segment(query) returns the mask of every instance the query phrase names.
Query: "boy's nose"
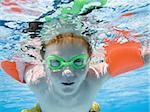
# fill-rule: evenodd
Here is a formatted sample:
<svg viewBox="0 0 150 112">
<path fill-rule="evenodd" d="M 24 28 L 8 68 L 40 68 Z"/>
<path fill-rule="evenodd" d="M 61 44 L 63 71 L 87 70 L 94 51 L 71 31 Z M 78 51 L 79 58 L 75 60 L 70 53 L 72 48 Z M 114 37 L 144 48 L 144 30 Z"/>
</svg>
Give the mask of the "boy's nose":
<svg viewBox="0 0 150 112">
<path fill-rule="evenodd" d="M 64 76 L 69 77 L 74 76 L 72 72 L 71 73 L 71 69 L 70 71 L 68 68 L 66 69 L 62 72 L 62 76 Z"/>
</svg>

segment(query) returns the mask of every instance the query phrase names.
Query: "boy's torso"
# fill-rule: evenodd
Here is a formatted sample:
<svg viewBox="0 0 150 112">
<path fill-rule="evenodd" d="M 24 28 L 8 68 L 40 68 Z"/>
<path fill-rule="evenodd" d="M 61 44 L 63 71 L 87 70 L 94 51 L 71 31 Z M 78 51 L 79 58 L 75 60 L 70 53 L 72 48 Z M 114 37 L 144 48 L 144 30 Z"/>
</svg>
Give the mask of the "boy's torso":
<svg viewBox="0 0 150 112">
<path fill-rule="evenodd" d="M 78 93 L 74 95 L 70 96 L 59 96 L 51 91 L 49 89 L 48 85 L 45 83 L 45 87 L 43 89 L 43 82 L 46 82 L 43 79 L 41 88 L 39 83 L 39 86 L 35 89 L 37 89 L 36 94 L 38 96 L 40 107 L 41 105 L 42 111 L 43 112 L 88 112 L 91 107 L 92 103 L 94 100 L 96 94 L 100 88 L 102 84 L 103 80 L 104 78 L 105 80 L 105 76 L 98 78 L 96 76 L 92 76 L 95 74 L 88 74 L 85 80 L 82 84 L 78 91 Z"/>
</svg>

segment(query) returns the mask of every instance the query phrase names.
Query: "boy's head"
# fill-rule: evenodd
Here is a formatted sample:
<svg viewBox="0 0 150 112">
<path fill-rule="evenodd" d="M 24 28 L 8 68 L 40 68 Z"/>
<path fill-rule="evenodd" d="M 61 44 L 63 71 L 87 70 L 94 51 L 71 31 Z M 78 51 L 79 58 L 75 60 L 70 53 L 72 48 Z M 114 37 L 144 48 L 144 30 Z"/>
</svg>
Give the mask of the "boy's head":
<svg viewBox="0 0 150 112">
<path fill-rule="evenodd" d="M 85 79 L 86 75 L 88 71 L 90 57 L 92 53 L 92 49 L 90 45 L 84 38 L 84 37 L 77 35 L 73 33 L 64 33 L 58 35 L 52 39 L 46 44 L 44 46 L 45 51 L 40 53 L 45 61 L 45 68 L 47 76 L 48 76 L 52 83 L 55 90 L 56 91 L 57 91 L 61 94 L 71 94 L 77 91 Z"/>
<path fill-rule="evenodd" d="M 45 50 L 48 46 L 52 45 L 56 45 L 60 44 L 58 45 L 69 44 L 73 44 L 71 43 L 78 45 L 76 44 L 80 44 L 86 49 L 87 49 L 88 56 L 91 57 L 92 53 L 92 48 L 88 41 L 82 36 L 74 34 L 74 33 L 69 32 L 67 33 L 63 33 L 58 35 L 54 37 L 52 38 L 54 39 L 49 40 L 45 45 L 45 43 L 41 46 L 43 47 L 41 51 L 41 54 L 44 59 L 45 51 L 47 50 Z"/>
</svg>

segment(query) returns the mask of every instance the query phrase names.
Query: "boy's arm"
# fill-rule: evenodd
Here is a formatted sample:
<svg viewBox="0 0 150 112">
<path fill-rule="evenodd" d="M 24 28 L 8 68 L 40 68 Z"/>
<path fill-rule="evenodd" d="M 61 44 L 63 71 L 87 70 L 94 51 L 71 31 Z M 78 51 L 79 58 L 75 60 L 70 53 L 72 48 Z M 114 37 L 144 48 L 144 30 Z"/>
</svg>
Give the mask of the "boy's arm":
<svg viewBox="0 0 150 112">
<path fill-rule="evenodd" d="M 93 65 L 89 67 L 89 74 L 92 78 L 93 76 L 93 79 L 97 79 L 97 81 L 102 80 L 100 81 L 105 80 L 105 81 L 111 78 L 111 74 L 110 76 L 107 69 L 108 69 L 108 64 L 104 62 L 101 62 L 101 63 Z"/>
<path fill-rule="evenodd" d="M 145 65 L 150 64 L 150 46 L 143 46 L 141 51 L 143 56 Z"/>
<path fill-rule="evenodd" d="M 89 69 L 86 80 L 90 86 L 91 88 L 92 86 L 92 90 L 99 90 L 100 87 L 107 81 L 112 77 L 107 73 L 107 65 L 103 64 L 105 63 L 101 63 L 99 64 L 90 66 Z"/>
<path fill-rule="evenodd" d="M 138 68 L 150 63 L 150 46 L 146 46 L 142 47 L 140 43 L 132 42 L 126 43 L 125 44 L 123 43 L 119 44 L 117 48 L 114 48 L 117 46 L 110 47 L 108 52 L 108 50 L 106 51 L 107 55 L 105 60 L 107 60 L 108 61 L 104 62 L 94 65 L 91 66 L 93 72 L 94 70 L 95 75 L 99 77 L 104 74 L 107 75 L 112 76 L 116 76 L 121 74 Z"/>
</svg>

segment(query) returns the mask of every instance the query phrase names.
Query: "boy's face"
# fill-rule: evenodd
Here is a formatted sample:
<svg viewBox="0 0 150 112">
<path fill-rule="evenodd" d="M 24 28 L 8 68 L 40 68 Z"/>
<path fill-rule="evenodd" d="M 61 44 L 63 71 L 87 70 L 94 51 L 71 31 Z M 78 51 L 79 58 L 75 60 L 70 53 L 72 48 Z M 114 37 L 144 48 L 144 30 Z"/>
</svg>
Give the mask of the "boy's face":
<svg viewBox="0 0 150 112">
<path fill-rule="evenodd" d="M 60 57 L 67 61 L 74 57 L 75 56 L 82 54 L 84 54 L 88 56 L 87 49 L 80 44 L 76 43 L 70 43 L 66 44 L 53 44 L 46 47 L 46 51 L 45 53 L 44 60 L 46 61 L 45 66 L 47 76 L 48 76 L 52 83 L 52 85 L 54 88 L 54 90 L 60 94 L 64 94 L 67 95 L 75 93 L 78 90 L 82 83 L 84 81 L 88 71 L 88 62 L 85 67 L 80 69 L 76 69 L 70 66 L 66 66 L 59 70 L 55 71 L 51 70 L 48 65 L 49 63 L 47 59 L 47 57 L 51 55 L 55 55 Z M 55 62 L 53 63 L 57 65 L 57 62 Z"/>
</svg>

